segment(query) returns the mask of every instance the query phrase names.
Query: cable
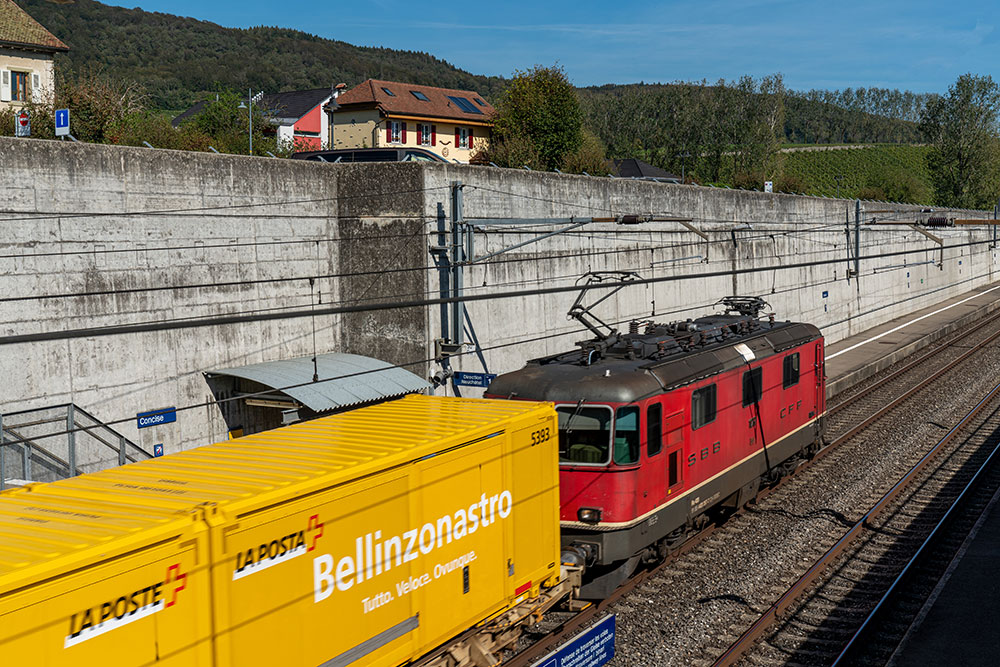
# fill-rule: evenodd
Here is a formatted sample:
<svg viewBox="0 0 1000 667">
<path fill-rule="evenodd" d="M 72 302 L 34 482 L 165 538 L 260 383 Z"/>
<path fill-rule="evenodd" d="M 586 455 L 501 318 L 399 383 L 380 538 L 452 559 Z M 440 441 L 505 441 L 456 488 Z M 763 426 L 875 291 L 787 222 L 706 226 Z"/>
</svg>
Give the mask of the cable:
<svg viewBox="0 0 1000 667">
<path fill-rule="evenodd" d="M 84 218 L 122 217 L 172 215 L 200 212 L 230 210 L 276 206 L 286 206 L 298 204 L 319 203 L 350 200 L 355 199 L 369 199 L 376 196 L 383 197 L 451 189 L 451 185 L 415 189 L 329 197 L 226 205 L 168 209 L 158 209 L 128 212 L 51 213 L 17 218 L 7 218 L 4 222 L 11 222 Z M 294 217 L 294 214 L 285 216 L 273 214 L 277 217 Z M 377 217 L 375 216 L 343 216 L 347 217 Z M 396 218 L 404 218 L 408 216 L 392 216 Z"/>
<path fill-rule="evenodd" d="M 117 325 L 4 336 L 0 337 L 0 345 L 147 332 L 274 320 L 362 312 L 368 312 L 476 301 L 526 297 L 577 291 L 580 287 L 573 285 L 507 292 L 391 302 L 365 305 L 341 306 L 289 311 L 283 314 L 269 313 L 254 315 L 231 315 L 196 318 L 182 322 L 165 322 L 142 324 Z M 694 279 L 725 277 L 769 271 L 787 270 L 844 263 L 844 258 L 832 259 L 692 274 L 671 275 L 645 279 L 637 279 L 625 282 L 609 282 L 593 287 L 599 289 L 645 285 Z M 929 250 L 923 248 L 857 257 L 858 261 L 925 253 Z M 992 240 L 983 240 L 948 246 L 941 246 L 942 250 L 990 244 Z"/>
</svg>

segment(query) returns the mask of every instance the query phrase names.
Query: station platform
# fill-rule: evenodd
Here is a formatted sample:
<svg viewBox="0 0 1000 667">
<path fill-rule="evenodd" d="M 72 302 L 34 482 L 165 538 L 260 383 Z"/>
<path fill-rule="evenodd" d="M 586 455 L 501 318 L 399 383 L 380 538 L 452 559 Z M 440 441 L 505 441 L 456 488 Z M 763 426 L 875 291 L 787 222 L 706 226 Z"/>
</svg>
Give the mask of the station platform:
<svg viewBox="0 0 1000 667">
<path fill-rule="evenodd" d="M 1000 283 L 992 283 L 895 319 L 827 346 L 826 353 L 827 397 L 831 397 L 885 369 L 903 358 L 982 317 L 1000 309 Z"/>
<path fill-rule="evenodd" d="M 996 665 L 1000 660 L 1000 634 L 996 630 L 1000 625 L 1000 579 L 996 574 L 1000 551 L 1000 493 L 992 501 L 963 545 L 888 664 L 897 667 L 932 665 Z"/>
</svg>

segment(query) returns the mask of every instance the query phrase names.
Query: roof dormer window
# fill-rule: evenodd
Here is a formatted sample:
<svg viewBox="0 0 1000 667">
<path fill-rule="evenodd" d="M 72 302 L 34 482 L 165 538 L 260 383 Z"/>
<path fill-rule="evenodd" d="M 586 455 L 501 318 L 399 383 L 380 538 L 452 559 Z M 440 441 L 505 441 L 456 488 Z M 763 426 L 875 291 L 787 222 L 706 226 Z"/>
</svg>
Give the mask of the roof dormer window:
<svg viewBox="0 0 1000 667">
<path fill-rule="evenodd" d="M 423 101 L 429 101 L 429 98 L 422 92 L 414 90 L 410 90 L 411 94 L 417 99 Z"/>
<path fill-rule="evenodd" d="M 391 90 L 386 87 L 382 87 L 382 89 L 386 94 L 390 96 L 395 97 L 395 95 Z"/>
</svg>

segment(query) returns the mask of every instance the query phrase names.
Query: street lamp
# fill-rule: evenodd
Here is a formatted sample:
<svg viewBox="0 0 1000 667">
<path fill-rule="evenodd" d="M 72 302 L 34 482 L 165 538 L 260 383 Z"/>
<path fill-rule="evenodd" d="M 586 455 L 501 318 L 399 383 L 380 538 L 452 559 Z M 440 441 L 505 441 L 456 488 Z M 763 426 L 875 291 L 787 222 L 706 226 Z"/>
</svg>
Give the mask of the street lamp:
<svg viewBox="0 0 1000 667">
<path fill-rule="evenodd" d="M 683 152 L 685 153 L 677 154 L 675 157 L 682 159 L 682 184 L 686 183 L 685 173 L 686 161 L 687 158 L 691 157 L 691 152 Z"/>
<path fill-rule="evenodd" d="M 253 150 L 252 143 L 253 139 L 252 130 L 252 87 L 248 91 L 248 105 L 241 102 L 238 108 L 241 109 L 247 109 L 249 118 L 249 154 L 252 155 Z"/>
</svg>

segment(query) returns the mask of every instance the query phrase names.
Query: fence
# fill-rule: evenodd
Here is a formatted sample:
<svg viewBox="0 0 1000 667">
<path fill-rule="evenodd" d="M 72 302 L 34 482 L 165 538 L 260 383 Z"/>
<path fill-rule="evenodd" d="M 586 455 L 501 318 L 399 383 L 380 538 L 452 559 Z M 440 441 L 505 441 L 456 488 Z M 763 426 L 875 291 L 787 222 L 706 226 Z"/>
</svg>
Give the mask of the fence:
<svg viewBox="0 0 1000 667">
<path fill-rule="evenodd" d="M 75 404 L 63 404 L 44 408 L 0 414 L 0 491 L 8 486 L 31 481 L 48 482 L 151 458 L 150 454 Z"/>
</svg>

